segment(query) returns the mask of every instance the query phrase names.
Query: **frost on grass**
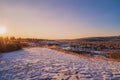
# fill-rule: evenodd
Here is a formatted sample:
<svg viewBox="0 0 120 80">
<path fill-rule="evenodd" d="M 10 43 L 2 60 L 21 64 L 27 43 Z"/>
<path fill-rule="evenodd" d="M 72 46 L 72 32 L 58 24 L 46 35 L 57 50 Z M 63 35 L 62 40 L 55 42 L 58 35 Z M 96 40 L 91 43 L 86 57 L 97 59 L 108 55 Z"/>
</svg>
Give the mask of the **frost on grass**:
<svg viewBox="0 0 120 80">
<path fill-rule="evenodd" d="M 91 59 L 82 57 L 78 57 L 73 55 L 67 54 L 53 50 L 48 49 L 44 48 L 29 48 L 31 49 L 26 49 L 9 53 L 7 53 L 0 55 L 0 80 L 103 80 L 101 79 L 108 80 L 120 80 L 120 62 L 107 61 L 105 60 Z"/>
</svg>

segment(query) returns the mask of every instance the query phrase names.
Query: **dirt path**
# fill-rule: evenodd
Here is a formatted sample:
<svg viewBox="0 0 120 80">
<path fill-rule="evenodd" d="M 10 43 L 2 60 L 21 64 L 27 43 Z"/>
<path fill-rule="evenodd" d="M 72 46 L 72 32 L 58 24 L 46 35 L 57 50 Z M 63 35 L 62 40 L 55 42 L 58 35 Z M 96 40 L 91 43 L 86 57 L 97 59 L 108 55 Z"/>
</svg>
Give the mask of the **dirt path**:
<svg viewBox="0 0 120 80">
<path fill-rule="evenodd" d="M 82 57 L 78 57 L 73 55 L 67 54 L 53 50 L 48 49 L 44 48 L 28 48 L 30 49 L 26 49 L 4 54 L 0 55 L 0 80 L 120 80 L 120 62 L 116 62 L 96 59 L 89 59 Z"/>
</svg>

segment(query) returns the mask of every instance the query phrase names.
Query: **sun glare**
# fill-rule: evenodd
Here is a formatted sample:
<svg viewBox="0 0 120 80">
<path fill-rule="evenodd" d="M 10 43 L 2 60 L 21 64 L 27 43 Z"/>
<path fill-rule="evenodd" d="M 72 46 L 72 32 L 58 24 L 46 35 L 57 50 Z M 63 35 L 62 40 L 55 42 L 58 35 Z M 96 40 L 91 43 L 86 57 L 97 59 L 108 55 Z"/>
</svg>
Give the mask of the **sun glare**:
<svg viewBox="0 0 120 80">
<path fill-rule="evenodd" d="M 6 32 L 6 28 L 4 27 L 0 27 L 0 34 L 5 34 Z"/>
</svg>

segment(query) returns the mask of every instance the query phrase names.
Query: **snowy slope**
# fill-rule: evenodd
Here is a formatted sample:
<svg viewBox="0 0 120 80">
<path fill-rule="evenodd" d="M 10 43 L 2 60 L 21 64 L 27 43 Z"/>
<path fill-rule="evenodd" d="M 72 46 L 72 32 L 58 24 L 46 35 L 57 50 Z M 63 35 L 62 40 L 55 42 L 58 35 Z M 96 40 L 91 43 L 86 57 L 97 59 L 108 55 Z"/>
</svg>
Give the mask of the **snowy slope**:
<svg viewBox="0 0 120 80">
<path fill-rule="evenodd" d="M 90 59 L 82 57 L 78 57 L 73 55 L 67 54 L 53 50 L 48 49 L 44 48 L 28 48 L 30 49 L 26 49 L 13 52 L 0 55 L 0 80 L 120 80 L 120 62 L 107 61 L 103 60 L 98 60 Z"/>
</svg>

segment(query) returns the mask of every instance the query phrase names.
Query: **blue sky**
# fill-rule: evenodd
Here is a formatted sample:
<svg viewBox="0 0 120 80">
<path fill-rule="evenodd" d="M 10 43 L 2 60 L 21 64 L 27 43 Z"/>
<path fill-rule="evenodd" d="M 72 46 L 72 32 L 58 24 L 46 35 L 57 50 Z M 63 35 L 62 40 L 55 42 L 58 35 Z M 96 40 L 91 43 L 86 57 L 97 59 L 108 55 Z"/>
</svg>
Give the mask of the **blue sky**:
<svg viewBox="0 0 120 80">
<path fill-rule="evenodd" d="M 2 26 L 6 26 L 7 31 L 6 35 L 11 36 L 11 35 L 25 37 L 45 38 L 52 39 L 59 39 L 70 38 L 68 39 L 74 38 L 103 36 L 107 36 L 120 35 L 120 0 L 18 0 L 20 1 L 14 0 L 1 0 L 0 3 L 0 25 Z"/>
</svg>

